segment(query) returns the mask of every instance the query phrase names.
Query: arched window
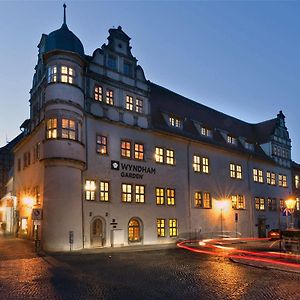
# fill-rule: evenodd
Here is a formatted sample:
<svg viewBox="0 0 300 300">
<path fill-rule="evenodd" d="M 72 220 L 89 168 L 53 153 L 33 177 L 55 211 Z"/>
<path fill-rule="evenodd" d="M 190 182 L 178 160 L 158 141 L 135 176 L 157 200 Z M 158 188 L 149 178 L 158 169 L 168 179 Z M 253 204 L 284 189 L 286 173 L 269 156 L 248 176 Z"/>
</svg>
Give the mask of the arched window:
<svg viewBox="0 0 300 300">
<path fill-rule="evenodd" d="M 137 242 L 141 241 L 141 228 L 140 223 L 137 219 L 133 218 L 132 218 L 129 223 L 128 228 L 128 238 L 129 242 Z"/>
</svg>

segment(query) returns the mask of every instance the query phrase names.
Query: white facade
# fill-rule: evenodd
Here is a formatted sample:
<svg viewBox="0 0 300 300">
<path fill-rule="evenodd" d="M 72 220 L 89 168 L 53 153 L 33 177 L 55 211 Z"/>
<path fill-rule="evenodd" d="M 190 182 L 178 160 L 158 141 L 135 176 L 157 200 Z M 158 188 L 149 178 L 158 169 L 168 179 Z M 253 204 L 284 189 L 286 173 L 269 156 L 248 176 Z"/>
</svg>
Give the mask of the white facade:
<svg viewBox="0 0 300 300">
<path fill-rule="evenodd" d="M 31 93 L 31 119 L 29 133 L 15 148 L 14 190 L 18 200 L 19 218 L 18 235 L 41 239 L 44 249 L 52 251 L 64 251 L 95 247 L 123 246 L 141 244 L 171 243 L 179 239 L 237 230 L 242 236 L 264 236 L 267 229 L 278 228 L 283 221 L 279 211 L 280 200 L 286 199 L 291 193 L 290 144 L 282 112 L 274 120 L 266 121 L 267 126 L 272 125 L 271 135 L 263 137 L 257 134 L 266 127 L 264 123 L 253 125 L 238 121 L 245 136 L 236 134 L 229 139 L 232 145 L 227 143 L 230 127 L 226 125 L 206 128 L 206 122 L 199 117 L 198 121 L 188 113 L 189 106 L 201 111 L 202 106 L 148 82 L 141 68 L 131 53 L 130 39 L 120 28 L 109 30 L 108 44 L 96 49 L 92 56 L 83 55 L 83 46 L 64 23 L 61 29 L 48 35 L 43 35 L 39 47 L 39 55 Z M 278 160 L 272 149 L 274 142 L 288 152 Z M 156 93 L 161 90 L 170 97 L 170 105 L 163 107 L 164 95 L 160 100 Z M 262 171 L 263 183 L 254 182 L 254 169 Z M 276 184 L 267 183 L 267 172 L 275 174 Z M 233 118 L 206 108 L 217 117 L 222 116 L 233 122 Z M 251 139 L 249 132 L 256 129 L 257 140 Z M 282 130 L 282 140 L 278 140 L 275 130 Z M 221 209 L 218 203 L 225 198 L 227 205 Z M 234 207 L 233 203 L 239 194 L 241 203 Z M 268 206 L 268 199 L 275 199 L 272 208 Z M 178 110 L 177 101 L 188 110 Z M 73 45 L 65 44 L 65 40 L 73 40 Z M 237 169 L 232 174 L 230 165 Z M 201 133 L 207 133 L 207 137 L 201 137 Z M 201 162 L 197 167 L 197 156 Z"/>
</svg>

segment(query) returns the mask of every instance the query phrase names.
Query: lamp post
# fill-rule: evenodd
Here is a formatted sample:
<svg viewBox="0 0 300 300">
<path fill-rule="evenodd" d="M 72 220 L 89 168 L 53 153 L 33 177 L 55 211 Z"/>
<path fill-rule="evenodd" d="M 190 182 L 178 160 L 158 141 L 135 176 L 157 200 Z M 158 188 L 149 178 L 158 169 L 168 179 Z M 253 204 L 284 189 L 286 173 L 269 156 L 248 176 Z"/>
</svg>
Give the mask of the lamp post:
<svg viewBox="0 0 300 300">
<path fill-rule="evenodd" d="M 289 229 L 293 229 L 294 227 L 293 217 L 296 201 L 296 200 L 292 198 L 288 198 L 290 199 L 285 200 L 285 204 L 287 209 L 290 211 L 291 215 L 291 221 L 288 227 L 288 223 L 287 226 Z M 288 219 L 288 214 L 287 217 Z"/>
</svg>

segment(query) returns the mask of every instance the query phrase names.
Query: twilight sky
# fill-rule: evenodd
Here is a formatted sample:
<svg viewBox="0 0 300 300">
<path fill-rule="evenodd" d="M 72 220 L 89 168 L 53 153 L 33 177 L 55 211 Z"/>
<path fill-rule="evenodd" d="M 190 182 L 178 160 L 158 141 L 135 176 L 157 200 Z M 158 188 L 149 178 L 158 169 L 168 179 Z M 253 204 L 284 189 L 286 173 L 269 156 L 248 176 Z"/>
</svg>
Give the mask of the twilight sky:
<svg viewBox="0 0 300 300">
<path fill-rule="evenodd" d="M 91 55 L 95 49 L 107 42 L 108 29 L 120 25 L 131 38 L 132 52 L 144 70 L 147 79 L 203 104 L 250 123 L 255 123 L 274 118 L 281 109 L 285 115 L 286 121 L 292 143 L 292 158 L 300 164 L 300 103 L 300 1 L 175 1 L 67 1 L 67 22 L 69 29 L 75 33 L 84 45 L 86 55 Z M 37 57 L 37 46 L 43 32 L 47 34 L 61 27 L 63 15 L 62 1 L 0 1 L 0 105 L 0 147 L 5 145 L 7 139 L 12 140 L 19 132 L 19 126 L 29 115 L 29 93 Z"/>
</svg>

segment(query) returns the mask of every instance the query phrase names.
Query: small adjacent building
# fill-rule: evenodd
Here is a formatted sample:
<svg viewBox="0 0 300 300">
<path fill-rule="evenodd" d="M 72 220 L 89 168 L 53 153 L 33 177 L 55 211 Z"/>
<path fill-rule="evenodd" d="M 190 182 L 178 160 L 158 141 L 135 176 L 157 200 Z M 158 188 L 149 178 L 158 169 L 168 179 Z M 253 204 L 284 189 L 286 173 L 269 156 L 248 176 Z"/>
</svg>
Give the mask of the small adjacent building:
<svg viewBox="0 0 300 300">
<path fill-rule="evenodd" d="M 68 27 L 65 18 L 61 28 L 48 34 L 43 34 L 38 45 L 39 52 L 30 96 L 30 117 L 25 136 L 14 148 L 14 194 L 17 200 L 19 236 L 41 240 L 43 248 L 50 251 L 145 244 L 171 243 L 181 238 L 226 234 L 230 231 L 243 236 L 264 237 L 269 229 L 285 226 L 280 208 L 284 207 L 284 200 L 293 193 L 293 178 L 291 166 L 291 142 L 285 123 L 285 116 L 281 111 L 272 119 L 256 124 L 250 124 L 198 103 L 147 80 L 143 70 L 133 55 L 129 37 L 120 26 L 109 30 L 108 42 L 95 50 L 91 55 L 87 55 L 80 40 Z"/>
</svg>

